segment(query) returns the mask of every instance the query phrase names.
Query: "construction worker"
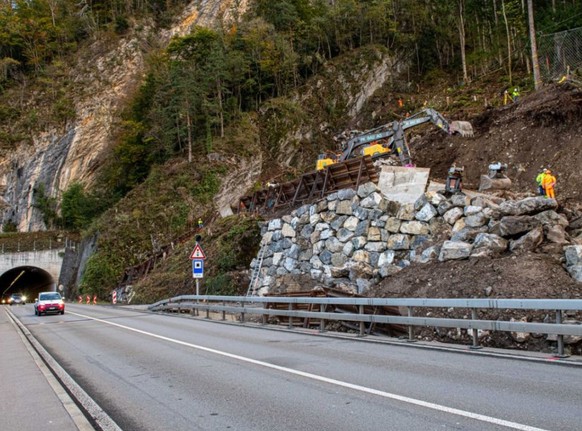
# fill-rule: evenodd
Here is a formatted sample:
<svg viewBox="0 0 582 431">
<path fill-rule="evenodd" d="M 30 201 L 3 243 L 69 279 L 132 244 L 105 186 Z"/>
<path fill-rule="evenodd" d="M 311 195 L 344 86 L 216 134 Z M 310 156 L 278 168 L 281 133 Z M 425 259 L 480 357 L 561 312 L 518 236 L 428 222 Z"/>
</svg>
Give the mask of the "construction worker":
<svg viewBox="0 0 582 431">
<path fill-rule="evenodd" d="M 511 95 L 514 103 L 517 103 L 519 98 L 520 94 L 518 87 L 515 87 L 513 90 Z"/>
<path fill-rule="evenodd" d="M 544 174 L 543 178 L 542 185 L 545 191 L 545 197 L 555 199 L 555 193 L 554 189 L 556 182 L 556 178 L 552 174 L 552 172 L 548 169 L 547 169 Z"/>
<path fill-rule="evenodd" d="M 543 179 L 547 170 L 547 169 L 544 168 L 537 176 L 536 178 L 536 182 L 538 186 L 538 192 L 540 196 L 545 196 L 545 191 L 543 185 Z"/>
</svg>

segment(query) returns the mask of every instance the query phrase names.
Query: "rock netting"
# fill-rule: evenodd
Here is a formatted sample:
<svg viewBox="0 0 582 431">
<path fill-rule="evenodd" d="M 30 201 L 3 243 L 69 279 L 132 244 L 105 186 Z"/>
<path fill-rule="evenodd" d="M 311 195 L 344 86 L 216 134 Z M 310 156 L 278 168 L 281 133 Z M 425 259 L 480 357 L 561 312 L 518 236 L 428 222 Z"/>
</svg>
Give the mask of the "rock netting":
<svg viewBox="0 0 582 431">
<path fill-rule="evenodd" d="M 355 190 L 343 189 L 313 204 L 303 206 L 280 218 L 274 219 L 264 224 L 262 242 L 264 249 L 257 293 L 261 295 L 280 287 L 289 276 L 306 275 L 323 284 L 362 293 L 383 279 L 414 263 L 498 256 L 502 254 L 534 251 L 541 246 L 561 253 L 564 248 L 567 269 L 573 278 L 582 282 L 582 244 L 582 233 L 575 237 L 568 234 L 569 222 L 565 216 L 556 212 L 558 205 L 555 200 L 542 197 L 531 197 L 516 201 L 480 195 L 471 199 L 463 194 L 456 194 L 448 198 L 439 193 L 427 192 L 414 203 L 402 204 L 388 200 L 373 183 L 366 183 Z M 260 260 L 254 258 L 251 267 L 254 271 Z"/>
</svg>

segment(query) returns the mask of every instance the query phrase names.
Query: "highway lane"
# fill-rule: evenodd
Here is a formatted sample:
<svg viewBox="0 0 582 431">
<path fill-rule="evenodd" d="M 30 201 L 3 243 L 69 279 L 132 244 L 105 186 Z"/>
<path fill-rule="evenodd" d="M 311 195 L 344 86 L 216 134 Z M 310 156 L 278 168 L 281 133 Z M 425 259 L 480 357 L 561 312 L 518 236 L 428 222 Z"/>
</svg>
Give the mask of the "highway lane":
<svg viewBox="0 0 582 431">
<path fill-rule="evenodd" d="M 484 430 L 523 429 L 571 430 L 580 429 L 582 369 L 578 368 L 429 350 L 260 329 L 236 324 L 220 324 L 199 319 L 141 313 L 129 309 L 68 304 L 66 315 L 38 317 L 19 309 L 15 313 L 40 342 L 116 422 L 123 430 L 259 430 L 276 428 L 288 430 L 378 430 L 395 429 L 418 430 Z"/>
</svg>

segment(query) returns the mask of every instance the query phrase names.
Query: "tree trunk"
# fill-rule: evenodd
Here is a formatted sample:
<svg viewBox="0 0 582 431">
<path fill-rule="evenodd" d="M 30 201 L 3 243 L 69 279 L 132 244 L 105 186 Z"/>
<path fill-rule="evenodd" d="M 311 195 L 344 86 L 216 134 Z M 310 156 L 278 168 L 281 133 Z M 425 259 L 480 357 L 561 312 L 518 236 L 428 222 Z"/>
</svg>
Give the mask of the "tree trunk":
<svg viewBox="0 0 582 431">
<path fill-rule="evenodd" d="M 187 128 L 188 152 L 188 163 L 192 163 L 192 127 L 190 113 L 188 108 L 186 112 Z"/>
<path fill-rule="evenodd" d="M 459 0 L 459 32 L 460 42 L 461 56 L 463 72 L 463 79 L 464 83 L 468 83 L 469 79 L 467 70 L 466 55 L 465 45 L 466 41 L 465 39 L 464 16 L 463 18 L 464 10 L 464 0 Z"/>
<path fill-rule="evenodd" d="M 508 70 L 509 82 L 511 86 L 512 84 L 512 57 L 511 42 L 511 38 L 505 7 L 505 1 L 503 0 L 501 2 L 502 8 L 502 12 L 505 24 L 507 39 L 508 62 Z"/>
<path fill-rule="evenodd" d="M 540 72 L 538 55 L 537 50 L 537 45 L 535 31 L 534 19 L 533 8 L 533 0 L 528 0 L 528 17 L 530 38 L 532 61 L 533 72 L 534 80 L 534 86 L 535 90 L 539 89 L 541 85 Z"/>
</svg>

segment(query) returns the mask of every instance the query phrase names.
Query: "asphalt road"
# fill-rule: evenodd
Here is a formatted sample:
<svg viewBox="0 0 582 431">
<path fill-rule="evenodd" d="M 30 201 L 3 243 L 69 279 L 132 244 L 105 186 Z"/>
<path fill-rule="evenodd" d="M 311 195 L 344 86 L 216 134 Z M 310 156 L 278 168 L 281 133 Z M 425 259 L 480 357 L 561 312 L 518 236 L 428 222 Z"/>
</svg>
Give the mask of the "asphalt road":
<svg viewBox="0 0 582 431">
<path fill-rule="evenodd" d="M 82 387 L 123 430 L 320 430 L 531 430 L 582 430 L 582 368 L 430 350 L 262 329 L 234 324 L 224 324 L 186 317 L 157 315 L 122 308 L 68 304 L 65 315 L 35 317 L 31 307 L 18 307 L 14 312 L 28 329 Z"/>
</svg>

